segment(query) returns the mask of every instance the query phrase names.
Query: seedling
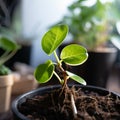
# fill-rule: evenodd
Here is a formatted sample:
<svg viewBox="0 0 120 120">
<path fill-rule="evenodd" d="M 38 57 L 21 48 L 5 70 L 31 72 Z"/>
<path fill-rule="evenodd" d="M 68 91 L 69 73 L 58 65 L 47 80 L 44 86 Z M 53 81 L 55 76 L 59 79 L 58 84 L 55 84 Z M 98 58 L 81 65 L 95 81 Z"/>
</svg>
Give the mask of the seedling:
<svg viewBox="0 0 120 120">
<path fill-rule="evenodd" d="M 68 26 L 66 25 L 57 25 L 48 30 L 48 31 L 43 37 L 41 43 L 43 51 L 48 55 L 51 55 L 53 53 L 56 59 L 56 62 L 51 61 L 53 60 L 47 60 L 45 63 L 38 65 L 39 66 L 35 69 L 34 74 L 34 75 L 36 79 L 39 83 L 45 83 L 52 79 L 53 74 L 57 77 L 60 83 L 63 87 L 67 86 L 67 82 L 69 78 L 70 78 L 77 82 L 81 84 L 86 85 L 85 79 L 84 81 L 80 76 L 76 75 L 75 74 L 68 71 L 63 68 L 63 62 L 68 65 L 75 66 L 83 64 L 86 60 L 87 60 L 88 56 L 87 50 L 83 47 L 79 45 L 75 44 L 73 44 L 69 45 L 64 48 L 63 49 L 60 54 L 60 59 L 58 56 L 56 52 L 56 50 L 64 40 L 67 35 L 68 31 Z M 55 71 L 55 67 L 57 67 L 62 74 L 62 80 L 58 73 Z"/>
<path fill-rule="evenodd" d="M 17 51 L 20 47 L 21 46 L 19 46 L 13 41 L 6 37 L 2 36 L 0 36 L 0 47 L 3 51 L 0 55 L 1 55 L 0 58 L 0 75 L 6 75 L 10 73 L 12 71 L 3 64 L 10 59 L 10 58 L 14 56 Z"/>
<path fill-rule="evenodd" d="M 52 79 L 53 74 L 57 77 L 59 81 L 62 86 L 62 90 L 63 92 L 64 88 L 68 88 L 67 86 L 67 82 L 69 78 L 73 79 L 75 81 L 84 85 L 86 85 L 86 83 L 80 76 L 76 75 L 75 74 L 68 71 L 63 68 L 63 62 L 66 64 L 73 66 L 81 65 L 83 63 L 87 60 L 88 56 L 87 50 L 83 47 L 79 45 L 75 44 L 73 44 L 69 45 L 64 48 L 63 49 L 60 54 L 60 59 L 58 56 L 56 52 L 56 50 L 64 40 L 67 35 L 68 31 L 68 26 L 66 25 L 59 25 L 52 27 L 43 37 L 41 43 L 43 51 L 48 55 L 50 55 L 53 53 L 56 59 L 56 63 L 55 63 L 51 60 L 47 60 L 45 63 L 38 65 L 34 72 L 34 75 L 36 79 L 39 83 L 45 83 Z M 77 111 L 74 100 L 72 93 L 71 96 L 71 102 L 73 110 L 74 116 L 76 116 L 77 112 Z M 59 76 L 55 70 L 55 67 L 57 67 L 62 75 L 62 77 Z"/>
<path fill-rule="evenodd" d="M 43 37 L 41 43 L 43 51 L 48 55 L 51 55 L 53 53 L 55 57 L 57 62 L 56 63 L 51 60 L 47 60 L 45 63 L 38 65 L 34 72 L 34 75 L 36 79 L 39 83 L 45 83 L 49 81 L 52 78 L 53 74 L 57 77 L 60 83 L 63 87 L 67 86 L 67 80 L 70 78 L 77 82 L 81 84 L 86 85 L 85 79 L 84 81 L 80 76 L 79 76 L 64 69 L 62 65 L 63 65 L 63 62 L 68 65 L 75 66 L 83 64 L 86 60 L 87 60 L 88 56 L 87 50 L 83 47 L 79 45 L 75 44 L 73 44 L 69 45 L 64 48 L 63 49 L 60 54 L 60 59 L 58 56 L 56 52 L 56 50 L 64 40 L 67 35 L 68 31 L 68 26 L 66 25 L 57 25 L 48 30 L 48 31 Z M 63 75 L 62 80 L 58 73 L 55 71 L 55 67 L 57 67 L 62 74 Z"/>
</svg>

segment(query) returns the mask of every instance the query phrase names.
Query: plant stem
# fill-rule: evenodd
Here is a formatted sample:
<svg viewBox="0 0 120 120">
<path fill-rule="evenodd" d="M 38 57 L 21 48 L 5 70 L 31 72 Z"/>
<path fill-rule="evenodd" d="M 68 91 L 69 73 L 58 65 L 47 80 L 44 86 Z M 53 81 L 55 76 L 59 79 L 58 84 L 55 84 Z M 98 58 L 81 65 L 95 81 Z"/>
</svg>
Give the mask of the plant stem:
<svg viewBox="0 0 120 120">
<path fill-rule="evenodd" d="M 9 51 L 7 51 L 3 53 L 0 57 L 0 59 L 1 59 L 8 55 Z"/>
<path fill-rule="evenodd" d="M 54 73 L 59 80 L 62 85 L 63 85 L 63 89 L 66 87 L 67 83 L 68 76 L 66 75 L 66 71 L 63 69 L 62 64 L 57 55 L 56 51 L 54 51 L 54 55 L 57 61 L 58 65 L 58 66 L 62 72 L 63 74 L 64 83 L 63 84 L 60 78 L 57 74 L 58 73 Z"/>
<path fill-rule="evenodd" d="M 54 51 L 54 55 L 57 61 L 57 63 L 60 63 L 60 61 L 56 52 L 57 51 Z"/>
<path fill-rule="evenodd" d="M 62 81 L 58 74 L 54 71 L 53 74 L 54 72 L 54 74 L 58 79 L 61 84 L 62 82 Z"/>
<path fill-rule="evenodd" d="M 10 54 L 3 57 L 2 56 L 2 61 L 1 59 L 0 64 L 3 64 L 13 56 L 14 56 L 17 51 L 14 51 L 10 53 Z"/>
<path fill-rule="evenodd" d="M 77 114 L 77 110 L 74 99 L 72 92 L 71 95 L 71 103 L 73 111 L 74 116 L 75 118 Z"/>
</svg>

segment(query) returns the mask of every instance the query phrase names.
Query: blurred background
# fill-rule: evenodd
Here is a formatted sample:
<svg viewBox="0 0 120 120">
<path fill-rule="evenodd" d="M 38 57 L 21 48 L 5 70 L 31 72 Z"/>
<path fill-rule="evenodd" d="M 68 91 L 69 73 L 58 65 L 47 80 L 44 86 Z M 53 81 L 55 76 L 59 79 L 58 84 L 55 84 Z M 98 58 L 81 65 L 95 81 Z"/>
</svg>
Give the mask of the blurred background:
<svg viewBox="0 0 120 120">
<path fill-rule="evenodd" d="M 67 7 L 72 1 L 73 0 L 67 1 L 58 1 L 54 0 L 48 1 L 47 0 L 43 1 L 35 0 L 36 1 L 22 0 L 21 1 L 15 0 L 9 0 L 11 1 L 5 0 L 1 0 L 1 4 L 0 2 L 1 8 L 1 13 L 0 20 L 1 26 L 0 31 L 5 32 L 3 33 L 11 36 L 9 37 L 13 37 L 16 41 L 16 38 L 18 42 L 23 45 L 31 45 L 32 47 L 30 58 L 30 65 L 32 65 L 34 67 L 40 63 L 45 62 L 43 61 L 47 58 L 43 56 L 47 56 L 42 52 L 40 45 L 40 41 L 42 36 L 50 26 L 59 20 L 63 18 L 61 17 L 66 13 L 67 9 Z M 4 26 L 4 30 L 2 30 L 3 28 Z M 42 55 L 42 60 L 41 58 Z"/>
<path fill-rule="evenodd" d="M 0 0 L 0 34 L 7 36 L 14 40 L 22 46 L 18 52 L 11 60 L 5 64 L 14 70 L 15 64 L 17 62 L 24 63 L 32 68 L 36 67 L 39 63 L 43 63 L 48 57 L 41 49 L 40 41 L 43 35 L 48 29 L 50 27 L 56 24 L 64 23 L 68 24 L 70 32 L 66 40 L 65 44 L 72 43 L 78 43 L 84 45 L 88 49 L 90 57 L 89 61 L 91 63 L 86 63 L 87 69 L 85 67 L 81 67 L 89 71 L 93 70 L 93 73 L 86 73 L 88 74 L 92 74 L 92 76 L 87 75 L 90 79 L 94 79 L 98 78 L 98 76 L 102 76 L 103 73 L 108 75 L 103 77 L 99 79 L 98 83 L 93 83 L 88 81 L 88 83 L 99 86 L 99 82 L 103 79 L 106 81 L 102 87 L 106 87 L 106 83 L 108 78 L 111 74 L 115 73 L 115 77 L 117 77 L 119 83 L 120 77 L 119 72 L 117 74 L 116 69 L 118 72 L 120 69 L 120 16 L 119 12 L 120 8 L 120 0 L 84 0 L 86 1 L 80 0 L 71 0 L 67 1 L 63 0 L 58 1 L 54 0 L 49 0 L 51 1 L 46 0 L 42 1 L 38 0 L 31 1 L 27 0 L 20 0 L 22 1 L 14 0 Z M 112 57 L 106 58 L 105 62 L 103 62 L 103 57 L 96 55 L 96 57 L 91 58 L 93 56 L 93 52 L 97 53 L 100 49 L 100 52 L 103 51 L 103 45 L 114 49 L 112 52 Z M 84 70 L 82 70 L 83 73 L 77 73 L 84 77 Z M 106 63 L 108 63 L 107 68 L 103 70 Z M 95 67 L 97 67 L 99 73 L 97 73 Z M 75 68 L 75 71 L 78 71 L 79 68 Z M 49 57 L 54 60 L 54 56 Z M 98 61 L 93 59 L 97 57 Z M 104 53 L 109 50 L 107 48 Z M 92 64 L 91 61 L 95 61 Z M 91 64 L 90 68 L 88 64 Z M 85 79 L 89 79 L 86 76 Z M 108 53 L 108 57 L 109 55 L 111 53 Z M 93 78 L 94 75 L 96 78 Z M 59 49 L 58 52 L 59 55 Z M 74 68 L 71 69 L 74 70 Z"/>
<path fill-rule="evenodd" d="M 48 56 L 42 51 L 41 46 L 41 39 L 44 33 L 52 26 L 58 24 L 67 24 L 69 27 L 69 33 L 65 41 L 59 48 L 57 52 L 59 54 L 62 48 L 69 44 L 74 43 L 83 45 L 88 50 L 89 56 L 88 60 L 83 65 L 76 67 L 68 67 L 69 70 L 81 76 L 86 80 L 88 85 L 92 85 L 106 88 L 111 91 L 115 92 L 120 93 L 120 13 L 119 15 L 120 7 L 120 0 L 58 0 L 60 1 L 54 0 L 0 0 L 0 36 L 6 36 L 18 43 L 22 47 L 17 52 L 10 60 L 5 63 L 12 71 L 13 69 L 14 77 L 14 84 L 12 88 L 12 96 L 11 100 L 13 100 L 19 95 L 41 86 L 35 80 L 33 75 L 34 69 L 38 64 L 45 62 L 48 58 L 54 60 L 55 60 L 53 56 Z M 12 120 L 12 116 L 11 112 L 8 112 L 7 115 L 0 114 L 0 120 Z M 58 83 L 53 80 L 49 83 L 49 85 Z M 2 50 L 0 47 L 0 55 L 2 54 Z"/>
</svg>

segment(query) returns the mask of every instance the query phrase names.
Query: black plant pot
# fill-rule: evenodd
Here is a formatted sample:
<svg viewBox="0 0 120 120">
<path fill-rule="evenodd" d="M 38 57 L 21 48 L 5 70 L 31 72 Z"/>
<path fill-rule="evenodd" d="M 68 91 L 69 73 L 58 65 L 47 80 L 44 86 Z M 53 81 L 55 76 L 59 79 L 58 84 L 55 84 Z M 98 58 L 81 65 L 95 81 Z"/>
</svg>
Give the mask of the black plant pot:
<svg viewBox="0 0 120 120">
<path fill-rule="evenodd" d="M 74 73 L 74 71 L 78 73 L 77 74 L 84 78 L 86 81 L 88 85 L 92 85 L 96 86 L 103 87 L 105 88 L 111 72 L 113 66 L 116 58 L 116 53 L 114 52 L 106 52 L 108 53 L 104 52 L 106 53 L 102 52 L 98 53 L 99 52 L 89 52 L 89 57 L 87 61 L 83 65 L 75 67 L 71 67 L 73 68 L 71 69 Z"/>
<path fill-rule="evenodd" d="M 42 87 L 32 91 L 24 94 L 20 96 L 13 101 L 12 106 L 12 110 L 14 118 L 14 120 L 30 120 L 30 119 L 26 117 L 22 114 L 19 112 L 18 107 L 19 106 L 24 102 L 25 102 L 27 98 L 31 98 L 37 95 L 42 95 L 46 93 L 50 93 L 52 91 L 56 89 L 58 89 L 62 86 L 58 85 L 53 85 L 55 86 Z M 95 92 L 102 96 L 105 96 L 109 94 L 110 92 L 107 90 L 103 88 L 92 86 L 83 86 L 76 84 L 75 87 L 77 88 L 81 88 L 82 91 L 86 91 L 87 94 L 89 90 L 89 92 Z M 120 95 L 116 94 L 112 92 L 111 91 L 111 95 L 116 98 L 116 96 L 120 97 Z M 70 88 L 72 85 L 69 85 Z"/>
<path fill-rule="evenodd" d="M 90 52 L 88 51 L 89 56 L 87 61 L 83 64 L 79 66 L 70 67 L 69 70 L 72 72 L 77 74 L 86 80 L 87 84 L 90 85 L 102 87 L 106 88 L 106 85 L 114 64 L 117 56 L 117 49 L 113 48 L 107 48 L 107 50 L 98 52 Z M 60 46 L 59 50 L 61 51 L 66 45 L 67 44 L 64 44 Z"/>
</svg>

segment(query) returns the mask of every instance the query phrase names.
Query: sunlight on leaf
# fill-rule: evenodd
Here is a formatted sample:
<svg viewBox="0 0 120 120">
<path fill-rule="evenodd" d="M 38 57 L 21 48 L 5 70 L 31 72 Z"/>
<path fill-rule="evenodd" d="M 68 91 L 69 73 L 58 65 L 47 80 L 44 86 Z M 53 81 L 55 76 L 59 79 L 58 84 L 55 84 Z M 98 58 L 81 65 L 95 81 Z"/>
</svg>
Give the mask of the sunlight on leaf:
<svg viewBox="0 0 120 120">
<path fill-rule="evenodd" d="M 81 84 L 86 85 L 86 81 L 84 79 L 77 75 L 68 71 L 66 71 L 69 77 L 75 81 Z"/>
<path fill-rule="evenodd" d="M 48 60 L 46 63 L 42 64 L 39 65 L 35 70 L 34 75 L 36 79 L 39 83 L 44 83 L 48 82 L 51 78 L 53 74 L 54 68 L 54 66 L 51 60 Z"/>
<path fill-rule="evenodd" d="M 0 48 L 1 48 L 5 50 L 10 51 L 18 49 L 20 46 L 19 46 L 13 41 L 5 37 L 0 36 Z"/>
<path fill-rule="evenodd" d="M 82 64 L 87 60 L 88 56 L 87 50 L 83 47 L 79 45 L 75 44 L 70 44 L 72 45 L 69 45 L 64 48 L 63 49 L 61 53 L 60 58 L 66 63 L 70 65 L 74 65 L 73 66 Z"/>
<path fill-rule="evenodd" d="M 42 48 L 46 54 L 50 55 L 55 49 L 59 47 L 59 46 L 62 42 L 66 36 L 68 32 L 68 26 L 66 25 L 57 25 L 59 26 L 55 26 L 52 28 L 43 36 L 42 41 Z"/>
</svg>

